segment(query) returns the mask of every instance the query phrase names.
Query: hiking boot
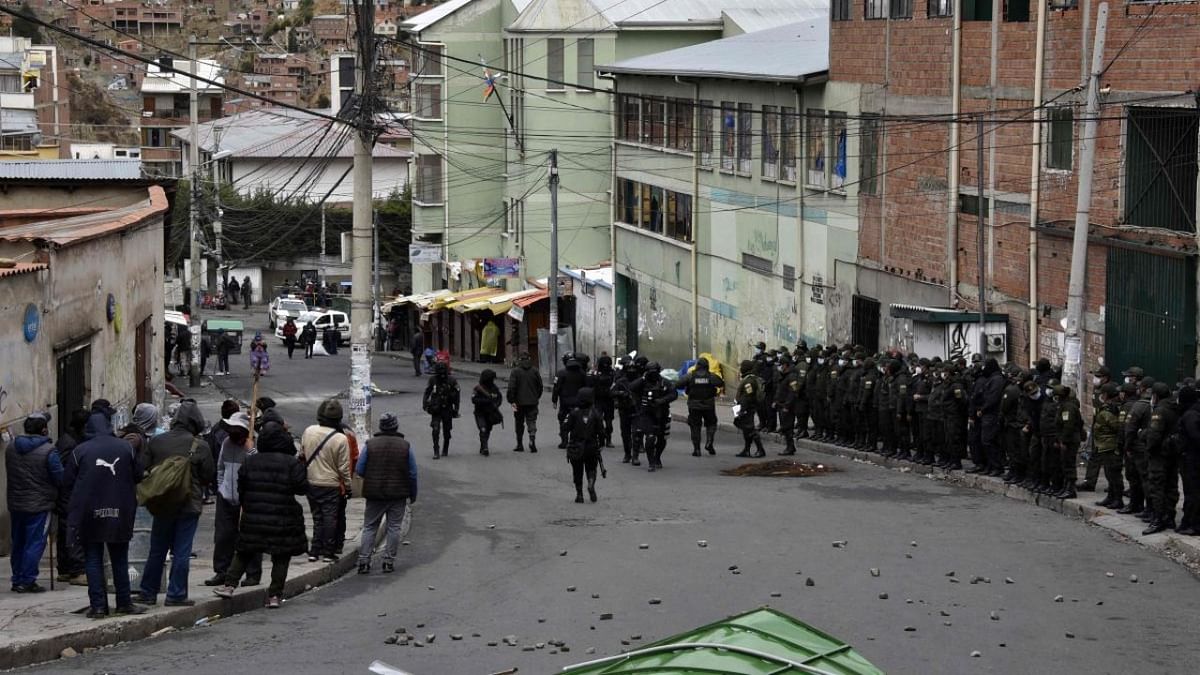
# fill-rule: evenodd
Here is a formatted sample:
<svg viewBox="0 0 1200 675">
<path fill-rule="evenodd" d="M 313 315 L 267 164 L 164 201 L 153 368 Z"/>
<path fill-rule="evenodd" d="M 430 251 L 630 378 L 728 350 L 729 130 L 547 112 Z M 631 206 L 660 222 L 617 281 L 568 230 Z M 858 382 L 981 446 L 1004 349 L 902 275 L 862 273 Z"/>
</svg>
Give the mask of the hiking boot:
<svg viewBox="0 0 1200 675">
<path fill-rule="evenodd" d="M 590 501 L 594 503 L 598 501 L 598 496 L 594 487 L 589 487 L 588 490 Z"/>
<path fill-rule="evenodd" d="M 119 615 L 138 615 L 146 613 L 146 609 L 133 604 L 115 607 L 114 614 Z"/>
<path fill-rule="evenodd" d="M 266 608 L 271 609 L 280 609 L 282 604 L 282 599 L 278 596 L 270 596 L 267 600 L 266 604 Z"/>
<path fill-rule="evenodd" d="M 221 586 L 225 584 L 225 574 L 214 574 L 214 576 L 204 580 L 203 585 L 211 587 L 214 586 Z"/>
<path fill-rule="evenodd" d="M 382 563 L 382 573 L 387 574 L 393 573 L 395 568 L 394 562 L 386 561 Z"/>
<path fill-rule="evenodd" d="M 85 616 L 90 619 L 101 619 L 109 617 L 109 609 L 106 607 L 90 607 Z"/>
<path fill-rule="evenodd" d="M 513 452 L 517 452 L 520 453 L 525 451 L 524 447 L 521 445 L 519 445 L 513 449 Z"/>
<path fill-rule="evenodd" d="M 357 573 L 360 575 L 364 575 L 369 574 L 370 570 L 370 563 L 359 563 L 357 567 Z"/>
</svg>

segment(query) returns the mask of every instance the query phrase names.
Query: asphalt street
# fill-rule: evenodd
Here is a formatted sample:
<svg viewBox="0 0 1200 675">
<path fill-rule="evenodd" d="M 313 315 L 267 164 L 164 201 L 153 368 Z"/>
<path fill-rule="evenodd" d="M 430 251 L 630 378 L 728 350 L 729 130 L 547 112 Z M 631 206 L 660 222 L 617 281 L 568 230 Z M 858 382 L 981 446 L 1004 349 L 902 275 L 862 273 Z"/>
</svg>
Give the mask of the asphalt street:
<svg viewBox="0 0 1200 675">
<path fill-rule="evenodd" d="M 813 478 L 722 477 L 718 469 L 736 466 L 740 441 L 722 433 L 717 457 L 692 458 L 685 426 L 676 425 L 659 474 L 621 464 L 619 451 L 606 451 L 609 477 L 599 482 L 600 503 L 575 505 L 569 467 L 556 442 L 548 395 L 541 410 L 541 453 L 514 454 L 511 427 L 496 432 L 491 458 L 480 457 L 467 402 L 448 458 L 432 461 L 428 427 L 419 410 L 424 381 L 413 377 L 408 363 L 377 358 L 375 382 L 393 393 L 374 398 L 374 414 L 401 413 L 402 429 L 417 449 L 422 481 L 409 546 L 403 547 L 396 575 L 352 576 L 291 600 L 280 612 L 255 611 L 198 628 L 31 668 L 33 672 L 72 674 L 185 672 L 194 675 L 252 672 L 295 674 L 364 673 L 375 658 L 415 674 L 552 673 L 566 665 L 611 654 L 761 605 L 771 605 L 844 640 L 888 673 L 1195 673 L 1195 631 L 1200 622 L 1200 582 L 1180 566 L 1099 529 L 1039 508 L 901 472 L 819 455 L 801 457 L 839 470 Z M 261 385 L 296 431 L 313 420 L 319 399 L 344 391 L 348 377 L 348 349 L 333 357 L 288 362 L 281 347 L 272 346 L 273 368 Z M 221 385 L 235 391 L 250 384 L 244 355 Z M 383 644 L 400 627 L 420 639 L 422 647 Z M 473 377 L 461 382 L 466 402 Z M 570 652 L 548 644 L 561 639 Z"/>
</svg>

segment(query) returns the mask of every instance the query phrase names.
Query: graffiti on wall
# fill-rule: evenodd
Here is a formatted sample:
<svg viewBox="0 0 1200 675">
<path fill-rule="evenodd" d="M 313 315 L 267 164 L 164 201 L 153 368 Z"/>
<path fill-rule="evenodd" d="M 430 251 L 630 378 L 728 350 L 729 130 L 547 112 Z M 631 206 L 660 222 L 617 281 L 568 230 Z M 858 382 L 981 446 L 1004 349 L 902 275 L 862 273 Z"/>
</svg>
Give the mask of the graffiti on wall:
<svg viewBox="0 0 1200 675">
<path fill-rule="evenodd" d="M 963 323 L 956 323 L 948 327 L 948 343 L 947 347 L 948 359 L 953 360 L 969 357 L 975 350 L 971 348 L 967 326 Z"/>
</svg>

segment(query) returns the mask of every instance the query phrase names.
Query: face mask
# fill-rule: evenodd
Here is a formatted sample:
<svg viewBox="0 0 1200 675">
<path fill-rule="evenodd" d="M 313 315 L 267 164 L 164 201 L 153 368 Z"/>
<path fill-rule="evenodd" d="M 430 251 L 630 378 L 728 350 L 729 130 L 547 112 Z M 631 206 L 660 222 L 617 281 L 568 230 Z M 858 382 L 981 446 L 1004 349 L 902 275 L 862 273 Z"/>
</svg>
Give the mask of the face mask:
<svg viewBox="0 0 1200 675">
<path fill-rule="evenodd" d="M 923 370 L 921 367 L 916 367 L 914 370 L 914 374 L 918 375 L 922 374 Z"/>
<path fill-rule="evenodd" d="M 1049 388 L 1045 388 L 1044 392 L 1047 397 L 1049 397 L 1053 395 L 1053 390 Z"/>
<path fill-rule="evenodd" d="M 818 365 L 824 365 L 826 360 L 825 358 L 818 358 L 817 361 Z"/>
<path fill-rule="evenodd" d="M 1124 378 L 1124 383 L 1129 384 L 1133 384 L 1134 382 L 1133 378 L 1128 376 Z"/>
<path fill-rule="evenodd" d="M 839 367 L 840 366 L 845 366 L 846 362 L 844 359 L 839 359 L 837 363 Z"/>
<path fill-rule="evenodd" d="M 1092 381 L 1093 385 L 1099 386 L 1101 383 L 1101 378 L 1097 376 L 1093 376 Z"/>
<path fill-rule="evenodd" d="M 755 353 L 756 355 L 761 354 L 763 353 L 763 349 L 756 347 L 755 349 Z"/>
<path fill-rule="evenodd" d="M 1035 390 L 1030 396 L 1031 400 L 1035 401 L 1040 399 L 1042 394 L 1041 390 Z"/>
</svg>

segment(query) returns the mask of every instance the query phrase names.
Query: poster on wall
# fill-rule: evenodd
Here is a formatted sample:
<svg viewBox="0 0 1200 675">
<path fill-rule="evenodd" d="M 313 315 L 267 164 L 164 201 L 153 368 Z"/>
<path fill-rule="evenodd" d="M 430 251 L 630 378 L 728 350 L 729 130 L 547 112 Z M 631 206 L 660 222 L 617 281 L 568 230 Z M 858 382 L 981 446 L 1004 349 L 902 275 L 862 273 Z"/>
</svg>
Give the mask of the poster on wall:
<svg viewBox="0 0 1200 675">
<path fill-rule="evenodd" d="M 441 245 L 437 244 L 419 243 L 413 243 L 409 245 L 409 264 L 436 263 L 441 262 Z"/>
<path fill-rule="evenodd" d="M 485 279 L 506 278 L 515 278 L 519 277 L 520 269 L 520 263 L 519 258 L 485 258 L 483 261 L 483 271 Z"/>
</svg>

